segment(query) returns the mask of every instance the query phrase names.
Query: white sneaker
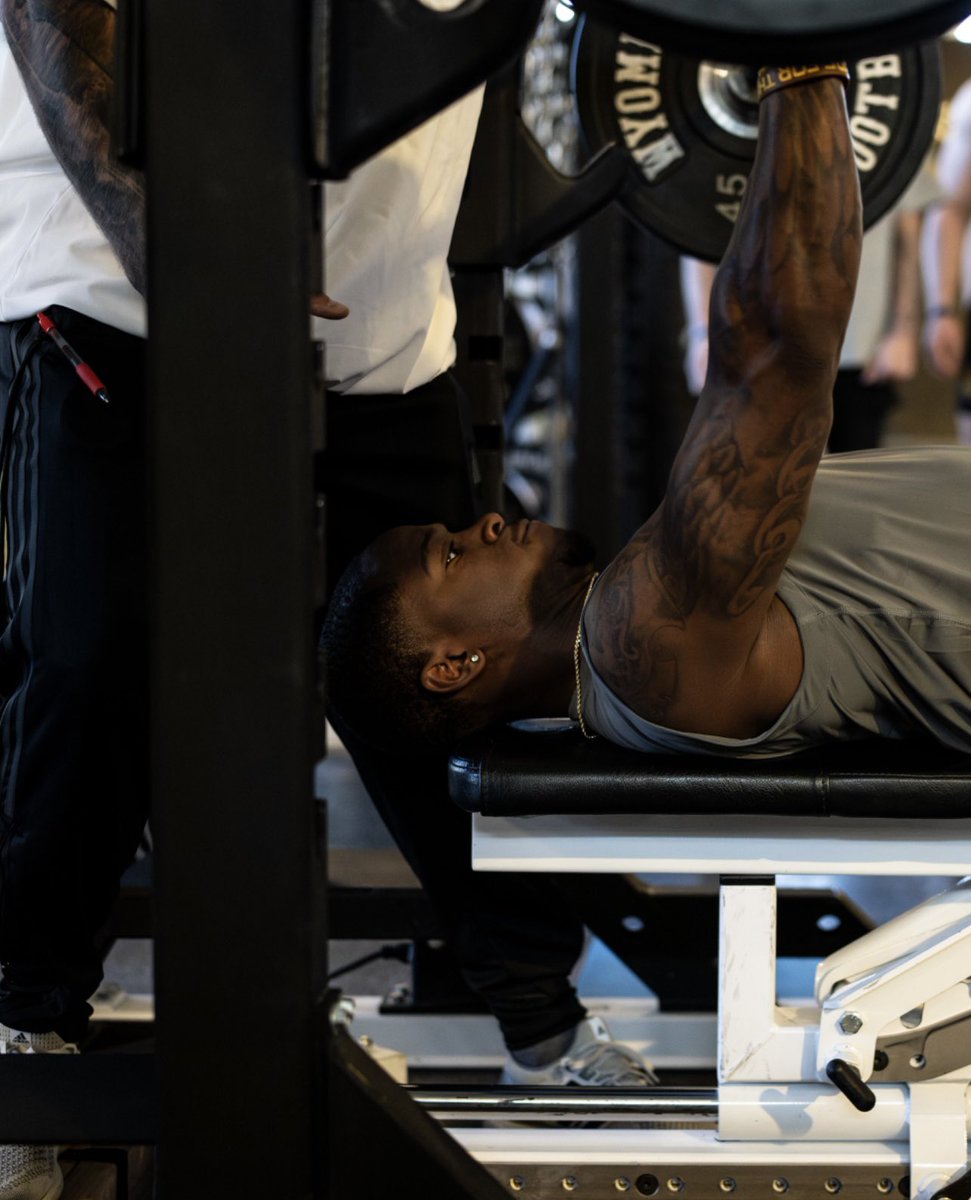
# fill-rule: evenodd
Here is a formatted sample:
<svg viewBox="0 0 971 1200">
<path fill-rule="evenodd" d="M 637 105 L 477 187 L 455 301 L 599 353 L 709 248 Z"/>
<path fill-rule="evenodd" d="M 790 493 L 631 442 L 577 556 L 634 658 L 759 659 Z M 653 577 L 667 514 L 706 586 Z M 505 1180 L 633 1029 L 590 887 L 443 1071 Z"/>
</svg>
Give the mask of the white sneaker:
<svg viewBox="0 0 971 1200">
<path fill-rule="evenodd" d="M 542 1067 L 534 1068 L 525 1067 L 508 1054 L 500 1080 L 500 1085 L 551 1086 L 575 1085 L 580 1086 L 620 1087 L 655 1086 L 658 1082 L 652 1065 L 625 1044 L 613 1041 L 605 1024 L 599 1017 L 588 1017 L 577 1026 L 573 1043 L 562 1057 Z"/>
<path fill-rule="evenodd" d="M 63 1177 L 57 1158 L 58 1148 L 54 1146 L 10 1145 L 0 1145 L 0 1200 L 59 1200 L 63 1186 Z"/>
<path fill-rule="evenodd" d="M 63 1186 L 63 1177 L 58 1161 L 58 1146 L 0 1145 L 0 1200 L 59 1200 Z M 75 1044 L 66 1042 L 55 1033 L 34 1034 L 21 1032 L 0 1025 L 0 1054 L 75 1054 L 79 1051 Z"/>
</svg>

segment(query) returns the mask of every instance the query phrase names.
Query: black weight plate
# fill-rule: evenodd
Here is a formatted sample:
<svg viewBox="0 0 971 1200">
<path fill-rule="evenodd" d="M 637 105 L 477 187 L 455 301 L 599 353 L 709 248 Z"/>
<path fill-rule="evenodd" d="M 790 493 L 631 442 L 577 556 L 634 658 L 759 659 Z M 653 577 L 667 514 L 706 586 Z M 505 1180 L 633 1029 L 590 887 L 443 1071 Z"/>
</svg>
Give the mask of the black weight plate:
<svg viewBox="0 0 971 1200">
<path fill-rule="evenodd" d="M 872 56 L 940 36 L 971 11 L 971 0 L 576 0 L 577 7 L 586 9 L 607 23 L 685 54 L 755 65 L 785 65 L 795 62 L 829 61 Z"/>
<path fill-rule="evenodd" d="M 630 154 L 629 176 L 618 200 L 635 219 L 685 253 L 717 262 L 727 245 L 742 191 L 754 158 L 757 111 L 754 101 L 735 96 L 744 83 L 741 68 L 725 68 L 671 52 L 583 18 L 578 28 L 573 53 L 573 81 L 584 139 L 592 153 L 611 143 L 626 145 Z M 923 161 L 931 143 L 940 100 L 940 61 L 935 44 L 923 44 L 903 51 L 851 63 L 853 78 L 847 96 L 855 154 L 860 169 L 864 227 L 871 225 L 897 201 Z"/>
</svg>

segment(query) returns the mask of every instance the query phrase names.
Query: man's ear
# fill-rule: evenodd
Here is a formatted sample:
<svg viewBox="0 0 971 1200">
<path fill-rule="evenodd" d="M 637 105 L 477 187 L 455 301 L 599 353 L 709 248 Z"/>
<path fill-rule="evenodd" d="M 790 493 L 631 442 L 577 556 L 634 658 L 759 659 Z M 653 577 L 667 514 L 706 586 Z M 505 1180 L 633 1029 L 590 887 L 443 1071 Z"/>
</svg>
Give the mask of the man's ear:
<svg viewBox="0 0 971 1200">
<path fill-rule="evenodd" d="M 422 671 L 421 678 L 422 686 L 431 692 L 442 695 L 457 692 L 474 680 L 485 669 L 486 657 L 482 650 L 462 651 L 448 653 L 440 649 L 431 654 Z"/>
</svg>

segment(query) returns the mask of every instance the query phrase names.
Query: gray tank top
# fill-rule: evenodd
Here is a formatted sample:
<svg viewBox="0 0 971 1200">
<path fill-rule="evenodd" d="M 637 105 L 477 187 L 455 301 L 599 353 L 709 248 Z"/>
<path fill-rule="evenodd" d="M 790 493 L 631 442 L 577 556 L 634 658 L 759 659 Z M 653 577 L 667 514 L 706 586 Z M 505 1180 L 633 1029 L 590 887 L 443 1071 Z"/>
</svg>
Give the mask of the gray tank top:
<svg viewBox="0 0 971 1200">
<path fill-rule="evenodd" d="M 830 739 L 933 737 L 949 747 L 971 752 L 971 448 L 948 447 L 859 452 L 823 458 L 814 484 L 807 521 L 779 583 L 778 593 L 796 621 L 804 651 L 804 675 L 791 701 L 772 726 L 755 738 L 737 739 L 680 732 L 646 721 L 616 698 L 591 665 L 584 629 L 581 665 L 584 720 L 588 727 L 614 743 L 644 751 L 758 757 L 786 755 Z"/>
</svg>

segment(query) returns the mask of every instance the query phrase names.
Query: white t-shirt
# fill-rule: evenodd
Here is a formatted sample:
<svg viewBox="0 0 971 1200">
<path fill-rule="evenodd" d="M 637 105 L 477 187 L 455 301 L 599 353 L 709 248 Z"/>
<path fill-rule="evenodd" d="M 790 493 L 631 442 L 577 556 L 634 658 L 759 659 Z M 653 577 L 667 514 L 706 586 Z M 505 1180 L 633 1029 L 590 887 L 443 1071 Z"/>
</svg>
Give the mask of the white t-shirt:
<svg viewBox="0 0 971 1200">
<path fill-rule="evenodd" d="M 325 186 L 325 291 L 351 308 L 350 316 L 341 322 L 313 320 L 313 334 L 326 341 L 326 375 L 338 392 L 373 393 L 404 393 L 432 379 L 452 365 L 455 357 L 455 305 L 446 260 L 482 103 L 482 88 L 478 88 L 354 170 L 348 179 Z"/>
<path fill-rule="evenodd" d="M 404 393 L 436 377 L 454 362 L 455 305 L 445 260 L 464 183 L 482 99 L 480 87 L 353 171 L 348 180 L 326 185 L 325 215 L 326 290 L 352 309 L 345 322 L 313 321 L 314 336 L 327 340 L 328 377 L 339 391 Z M 146 334 L 145 302 L 129 283 L 111 247 L 56 160 L 37 121 L 6 40 L 0 28 L 0 321 L 28 318 L 48 304 L 61 304 L 128 333 Z"/>
<path fill-rule="evenodd" d="M 8 321 L 28 317 L 51 303 L 66 306 L 127 332 L 143 336 L 145 331 L 145 306 L 142 297 L 132 288 L 109 244 L 80 199 L 51 150 L 35 116 L 5 36 L 0 27 L 0 320 Z"/>
</svg>

